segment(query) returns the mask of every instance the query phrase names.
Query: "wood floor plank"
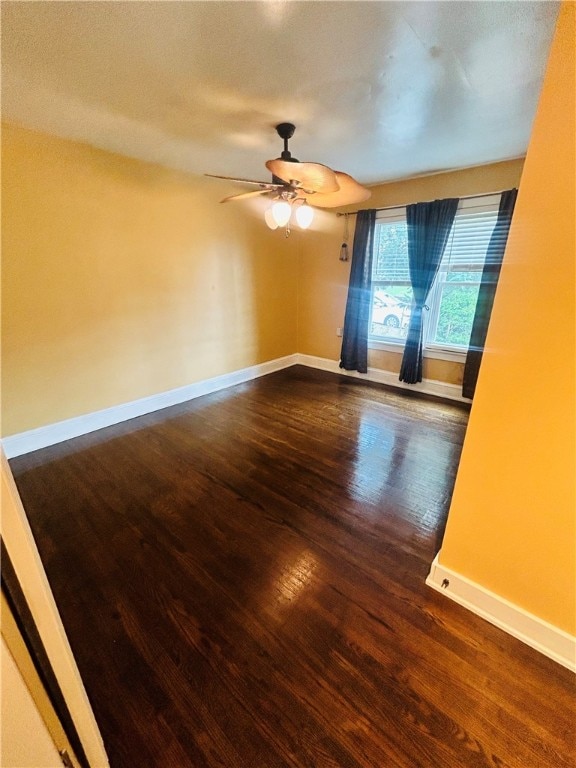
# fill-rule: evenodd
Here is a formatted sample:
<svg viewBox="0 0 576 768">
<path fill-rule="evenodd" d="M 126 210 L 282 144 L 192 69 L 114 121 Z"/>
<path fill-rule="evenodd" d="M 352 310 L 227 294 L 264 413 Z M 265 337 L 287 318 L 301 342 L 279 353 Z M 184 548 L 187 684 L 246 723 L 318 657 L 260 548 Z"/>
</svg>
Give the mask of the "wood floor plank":
<svg viewBox="0 0 576 768">
<path fill-rule="evenodd" d="M 571 768 L 575 765 L 574 678 L 568 671 L 426 587 L 424 581 L 440 542 L 468 417 L 464 408 L 297 366 L 290 369 L 13 460 L 12 468 L 114 768 L 214 768 L 461 768 Z"/>
</svg>

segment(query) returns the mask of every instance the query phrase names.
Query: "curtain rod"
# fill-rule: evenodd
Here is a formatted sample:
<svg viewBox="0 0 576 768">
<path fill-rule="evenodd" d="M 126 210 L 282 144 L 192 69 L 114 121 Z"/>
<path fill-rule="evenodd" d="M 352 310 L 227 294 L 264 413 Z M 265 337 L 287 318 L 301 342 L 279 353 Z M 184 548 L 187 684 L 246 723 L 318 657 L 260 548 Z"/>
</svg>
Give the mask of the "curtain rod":
<svg viewBox="0 0 576 768">
<path fill-rule="evenodd" d="M 481 193 L 473 195 L 462 196 L 458 199 L 462 200 L 473 199 L 484 197 L 503 193 L 500 191 L 498 192 L 491 192 Z M 404 208 L 411 203 L 396 205 L 377 208 L 372 210 L 378 211 L 391 210 L 395 209 Z M 357 215 L 358 211 L 354 211 L 350 212 L 336 212 L 337 217 L 348 215 Z"/>
</svg>

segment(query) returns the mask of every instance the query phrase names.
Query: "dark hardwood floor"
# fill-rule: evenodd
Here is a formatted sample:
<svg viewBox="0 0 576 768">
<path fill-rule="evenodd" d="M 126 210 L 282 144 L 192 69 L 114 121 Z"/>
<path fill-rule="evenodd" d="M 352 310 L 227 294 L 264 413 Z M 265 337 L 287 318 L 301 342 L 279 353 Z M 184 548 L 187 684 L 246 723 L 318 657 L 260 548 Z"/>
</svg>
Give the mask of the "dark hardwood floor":
<svg viewBox="0 0 576 768">
<path fill-rule="evenodd" d="M 468 415 L 460 406 L 418 398 L 335 375 L 296 367 L 11 461 L 11 465 L 114 768 L 281 768 L 459 768 L 463 766 L 526 768 L 575 768 L 574 678 L 572 674 L 424 585 L 446 516 Z"/>
</svg>

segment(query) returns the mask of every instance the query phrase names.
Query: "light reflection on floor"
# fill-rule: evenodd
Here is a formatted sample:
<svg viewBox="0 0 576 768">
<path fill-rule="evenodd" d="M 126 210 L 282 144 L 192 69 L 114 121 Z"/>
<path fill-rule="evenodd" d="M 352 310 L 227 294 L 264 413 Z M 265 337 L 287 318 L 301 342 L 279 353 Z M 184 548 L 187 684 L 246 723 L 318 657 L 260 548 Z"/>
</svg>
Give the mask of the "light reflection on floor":
<svg viewBox="0 0 576 768">
<path fill-rule="evenodd" d="M 454 445 L 437 439 L 420 424 L 416 430 L 405 423 L 402 432 L 386 423 L 383 418 L 380 423 L 375 413 L 362 413 L 360 417 L 352 479 L 349 490 L 355 500 L 370 505 L 365 511 L 373 510 L 376 517 L 380 514 L 387 500 L 394 501 L 396 508 L 404 508 L 409 516 L 427 519 L 429 523 L 437 518 L 438 512 L 446 506 L 446 493 L 445 472 L 453 463 Z M 396 489 L 394 499 L 389 498 L 391 486 Z"/>
<path fill-rule="evenodd" d="M 351 494 L 358 501 L 378 504 L 381 500 L 391 472 L 400 471 L 404 458 L 405 440 L 397 431 L 383 424 L 376 423 L 373 414 L 361 414 L 358 429 L 358 436 L 356 446 L 356 455 L 353 465 L 353 481 L 350 487 Z M 396 445 L 399 440 L 401 445 Z"/>
<path fill-rule="evenodd" d="M 313 578 L 319 564 L 317 559 L 307 548 L 294 559 L 283 567 L 279 576 L 273 586 L 275 593 L 275 605 L 280 609 L 285 607 L 300 597 L 307 587 L 312 584 Z"/>
</svg>

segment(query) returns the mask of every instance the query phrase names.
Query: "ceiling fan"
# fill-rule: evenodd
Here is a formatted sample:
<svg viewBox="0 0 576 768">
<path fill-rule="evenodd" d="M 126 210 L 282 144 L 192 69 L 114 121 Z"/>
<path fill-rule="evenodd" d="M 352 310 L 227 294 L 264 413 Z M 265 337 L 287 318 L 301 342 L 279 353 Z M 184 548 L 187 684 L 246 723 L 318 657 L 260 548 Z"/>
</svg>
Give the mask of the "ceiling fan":
<svg viewBox="0 0 576 768">
<path fill-rule="evenodd" d="M 237 194 L 224 198 L 221 202 L 240 200 L 262 195 L 270 197 L 274 203 L 265 213 L 266 222 L 271 229 L 288 225 L 293 209 L 299 226 L 306 229 L 312 221 L 313 213 L 309 205 L 321 208 L 332 208 L 362 202 L 370 197 L 371 192 L 346 173 L 335 171 L 323 164 L 312 162 L 301 162 L 292 156 L 288 148 L 288 142 L 295 132 L 295 126 L 290 123 L 282 123 L 276 126 L 277 133 L 284 142 L 284 148 L 279 158 L 269 160 L 265 163 L 266 167 L 272 174 L 271 182 L 206 174 L 211 177 L 258 186 L 259 189 Z"/>
</svg>

